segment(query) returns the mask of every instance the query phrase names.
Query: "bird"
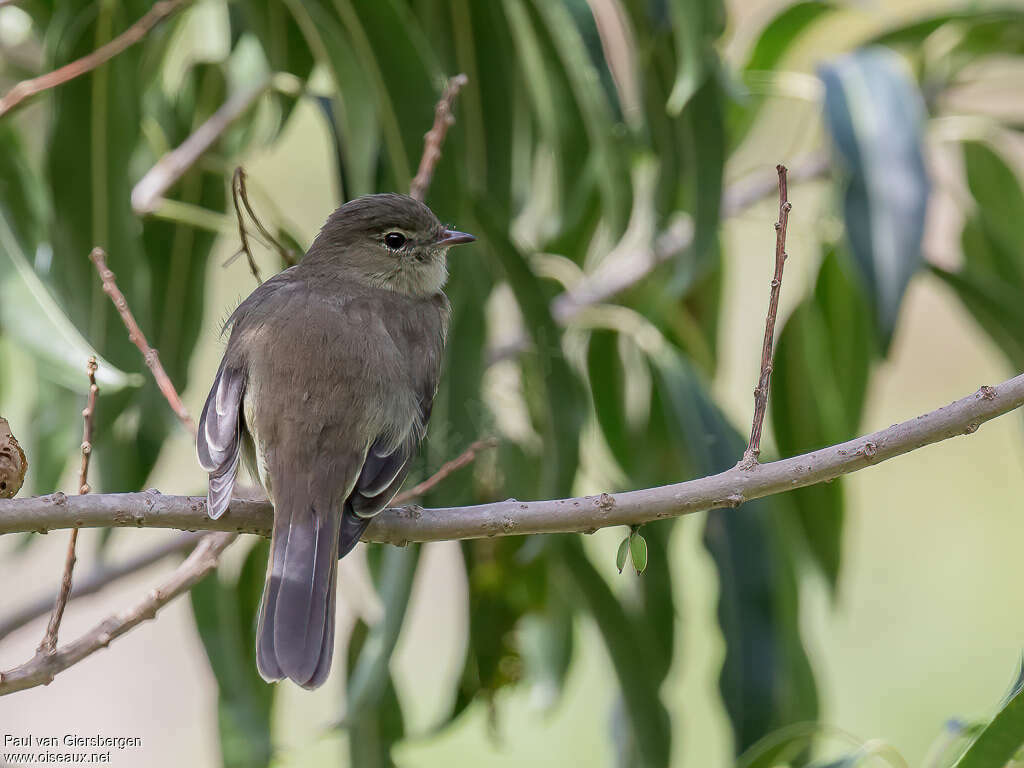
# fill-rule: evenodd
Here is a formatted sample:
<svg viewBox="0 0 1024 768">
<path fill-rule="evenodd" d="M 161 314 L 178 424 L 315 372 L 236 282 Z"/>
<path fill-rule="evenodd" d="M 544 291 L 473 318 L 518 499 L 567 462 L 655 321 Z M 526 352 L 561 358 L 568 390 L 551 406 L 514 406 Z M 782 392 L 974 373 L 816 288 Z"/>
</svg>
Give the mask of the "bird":
<svg viewBox="0 0 1024 768">
<path fill-rule="evenodd" d="M 258 286 L 229 316 L 222 333 L 231 332 L 198 425 L 197 451 L 199 463 L 208 474 L 207 514 L 216 520 L 227 511 L 241 457 L 266 493 L 274 508 L 270 552 L 258 620 L 256 657 L 259 674 L 269 683 L 287 678 L 308 689 L 319 687 L 328 677 L 333 653 L 338 560 L 356 545 L 372 518 L 388 505 L 402 485 L 425 432 L 439 381 L 452 308 L 443 290 L 448 276 L 448 248 L 475 240 L 472 235 L 445 227 L 426 204 L 402 194 L 373 194 L 347 201 L 330 215 L 301 261 Z"/>
</svg>

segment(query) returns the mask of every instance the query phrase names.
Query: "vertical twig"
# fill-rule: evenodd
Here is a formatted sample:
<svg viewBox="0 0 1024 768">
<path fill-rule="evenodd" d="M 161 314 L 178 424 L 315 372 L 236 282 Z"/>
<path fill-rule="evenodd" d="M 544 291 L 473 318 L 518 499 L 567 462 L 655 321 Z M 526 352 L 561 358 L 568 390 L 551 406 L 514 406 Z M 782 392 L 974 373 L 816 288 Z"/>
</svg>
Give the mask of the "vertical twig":
<svg viewBox="0 0 1024 768">
<path fill-rule="evenodd" d="M 157 350 L 149 346 L 145 336 L 139 327 L 128 306 L 127 301 L 117 286 L 115 275 L 108 267 L 105 260 L 106 254 L 102 248 L 97 247 L 89 254 L 99 274 L 105 293 L 110 297 L 121 317 L 129 333 L 129 338 L 141 352 L 147 365 L 152 373 L 161 392 L 182 424 L 195 436 L 197 428 L 174 386 L 159 360 Z"/>
<path fill-rule="evenodd" d="M 773 353 L 774 331 L 778 308 L 785 261 L 787 257 L 785 246 L 788 216 L 792 206 L 788 199 L 786 166 L 777 164 L 779 197 L 779 215 L 776 224 L 775 272 L 771 284 L 769 306 L 766 320 L 760 372 L 758 383 L 754 391 L 754 413 L 749 442 L 739 466 L 745 469 L 752 469 L 758 465 L 758 460 L 763 423 L 767 406 L 770 378 L 773 368 Z"/>
<path fill-rule="evenodd" d="M 416 175 L 410 185 L 410 196 L 421 201 L 425 198 L 436 166 L 441 156 L 441 148 L 447 133 L 454 120 L 452 109 L 454 101 L 462 87 L 466 85 L 468 79 L 465 74 L 457 74 L 449 80 L 436 106 L 434 123 L 425 136 L 424 149 Z"/>
<path fill-rule="evenodd" d="M 48 655 L 54 653 L 60 626 L 66 605 L 71 591 L 73 571 L 76 563 L 76 547 L 79 528 L 71 529 L 61 583 L 51 616 L 43 639 L 37 650 L 37 654 Z M 90 385 L 86 408 L 82 412 L 84 426 L 81 447 L 81 461 L 78 494 L 83 495 L 89 493 L 88 472 L 92 448 L 92 440 L 94 416 L 97 395 L 99 390 L 95 376 L 98 365 L 95 357 L 90 357 L 87 364 L 87 372 Z"/>
</svg>

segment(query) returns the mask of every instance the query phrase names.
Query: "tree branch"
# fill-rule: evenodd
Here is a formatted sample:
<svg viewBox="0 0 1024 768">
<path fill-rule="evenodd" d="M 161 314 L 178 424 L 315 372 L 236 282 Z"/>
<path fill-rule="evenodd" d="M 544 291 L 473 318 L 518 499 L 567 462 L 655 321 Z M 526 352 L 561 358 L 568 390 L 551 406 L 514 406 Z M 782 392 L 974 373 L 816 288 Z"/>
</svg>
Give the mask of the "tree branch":
<svg viewBox="0 0 1024 768">
<path fill-rule="evenodd" d="M 513 500 L 468 507 L 426 510 L 415 506 L 387 510 L 374 519 L 363 540 L 403 545 L 408 542 L 480 538 L 507 535 L 568 532 L 589 532 L 614 525 L 635 525 L 709 509 L 738 506 L 745 501 L 831 480 L 942 440 L 973 433 L 983 423 L 1024 405 L 1024 373 L 994 387 L 984 386 L 976 392 L 932 412 L 876 432 L 806 454 L 745 469 L 739 466 L 715 475 L 671 485 L 627 492 L 556 500 L 524 502 Z M 234 500 L 227 514 L 215 521 L 208 518 L 203 497 L 165 496 L 151 490 L 140 493 L 70 496 L 59 493 L 27 499 L 0 500 L 0 534 L 29 531 L 45 531 L 71 527 L 134 526 L 243 532 L 269 536 L 273 512 L 268 502 Z"/>
<path fill-rule="evenodd" d="M 51 682 L 58 673 L 77 663 L 143 622 L 154 618 L 161 607 L 193 586 L 217 567 L 221 553 L 237 537 L 233 534 L 220 533 L 204 536 L 194 550 L 169 577 L 137 603 L 124 610 L 105 619 L 79 638 L 47 655 L 38 655 L 28 662 L 5 672 L 0 672 L 0 696 Z"/>
<path fill-rule="evenodd" d="M 93 249 L 90 256 L 102 281 L 104 291 L 110 297 L 121 317 L 129 333 L 129 338 L 141 352 L 161 392 L 182 424 L 195 436 L 196 427 L 187 409 L 181 400 L 177 391 L 159 360 L 158 351 L 149 346 L 145 336 L 139 327 L 123 295 L 117 285 L 114 273 L 107 267 L 105 250 L 98 247 Z"/>
<path fill-rule="evenodd" d="M 18 83 L 0 99 L 0 118 L 26 99 L 39 93 L 67 82 L 89 72 L 105 63 L 125 50 L 143 39 L 155 26 L 192 0 L 161 0 L 152 6 L 148 12 L 121 34 L 94 51 L 49 73 Z"/>
</svg>

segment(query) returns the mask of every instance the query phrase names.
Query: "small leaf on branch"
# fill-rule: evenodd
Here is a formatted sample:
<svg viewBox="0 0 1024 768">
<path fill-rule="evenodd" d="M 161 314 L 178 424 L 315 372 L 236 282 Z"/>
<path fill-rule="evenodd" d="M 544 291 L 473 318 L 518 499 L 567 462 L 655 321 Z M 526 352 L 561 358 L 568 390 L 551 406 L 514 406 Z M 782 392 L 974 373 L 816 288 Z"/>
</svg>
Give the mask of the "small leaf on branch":
<svg viewBox="0 0 1024 768">
<path fill-rule="evenodd" d="M 628 539 L 630 553 L 633 566 L 638 576 L 646 570 L 648 561 L 648 552 L 646 540 L 638 531 L 634 531 Z"/>
<path fill-rule="evenodd" d="M 628 536 L 623 539 L 619 546 L 616 558 L 616 567 L 621 575 L 626 562 L 626 558 L 630 548 L 630 537 Z"/>
</svg>

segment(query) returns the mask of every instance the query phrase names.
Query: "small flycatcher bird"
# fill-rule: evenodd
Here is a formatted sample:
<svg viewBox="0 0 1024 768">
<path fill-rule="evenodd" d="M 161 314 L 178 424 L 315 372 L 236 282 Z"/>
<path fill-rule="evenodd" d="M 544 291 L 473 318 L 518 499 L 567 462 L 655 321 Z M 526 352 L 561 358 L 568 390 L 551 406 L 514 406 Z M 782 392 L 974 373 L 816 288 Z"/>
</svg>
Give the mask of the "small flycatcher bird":
<svg viewBox="0 0 1024 768">
<path fill-rule="evenodd" d="M 436 392 L 451 309 L 443 290 L 447 276 L 446 256 L 450 246 L 475 240 L 474 236 L 445 228 L 426 205 L 402 194 L 376 194 L 352 200 L 332 213 L 301 262 L 266 281 L 239 305 L 224 326 L 232 331 L 200 420 L 197 440 L 199 463 L 209 473 L 208 514 L 216 519 L 227 510 L 241 453 L 275 507 L 272 540 L 257 633 L 257 661 L 260 674 L 269 682 L 287 678 L 307 688 L 318 688 L 328 675 L 333 655 L 337 561 L 356 545 L 370 520 L 390 502 L 402 484 L 426 427 Z"/>
</svg>

